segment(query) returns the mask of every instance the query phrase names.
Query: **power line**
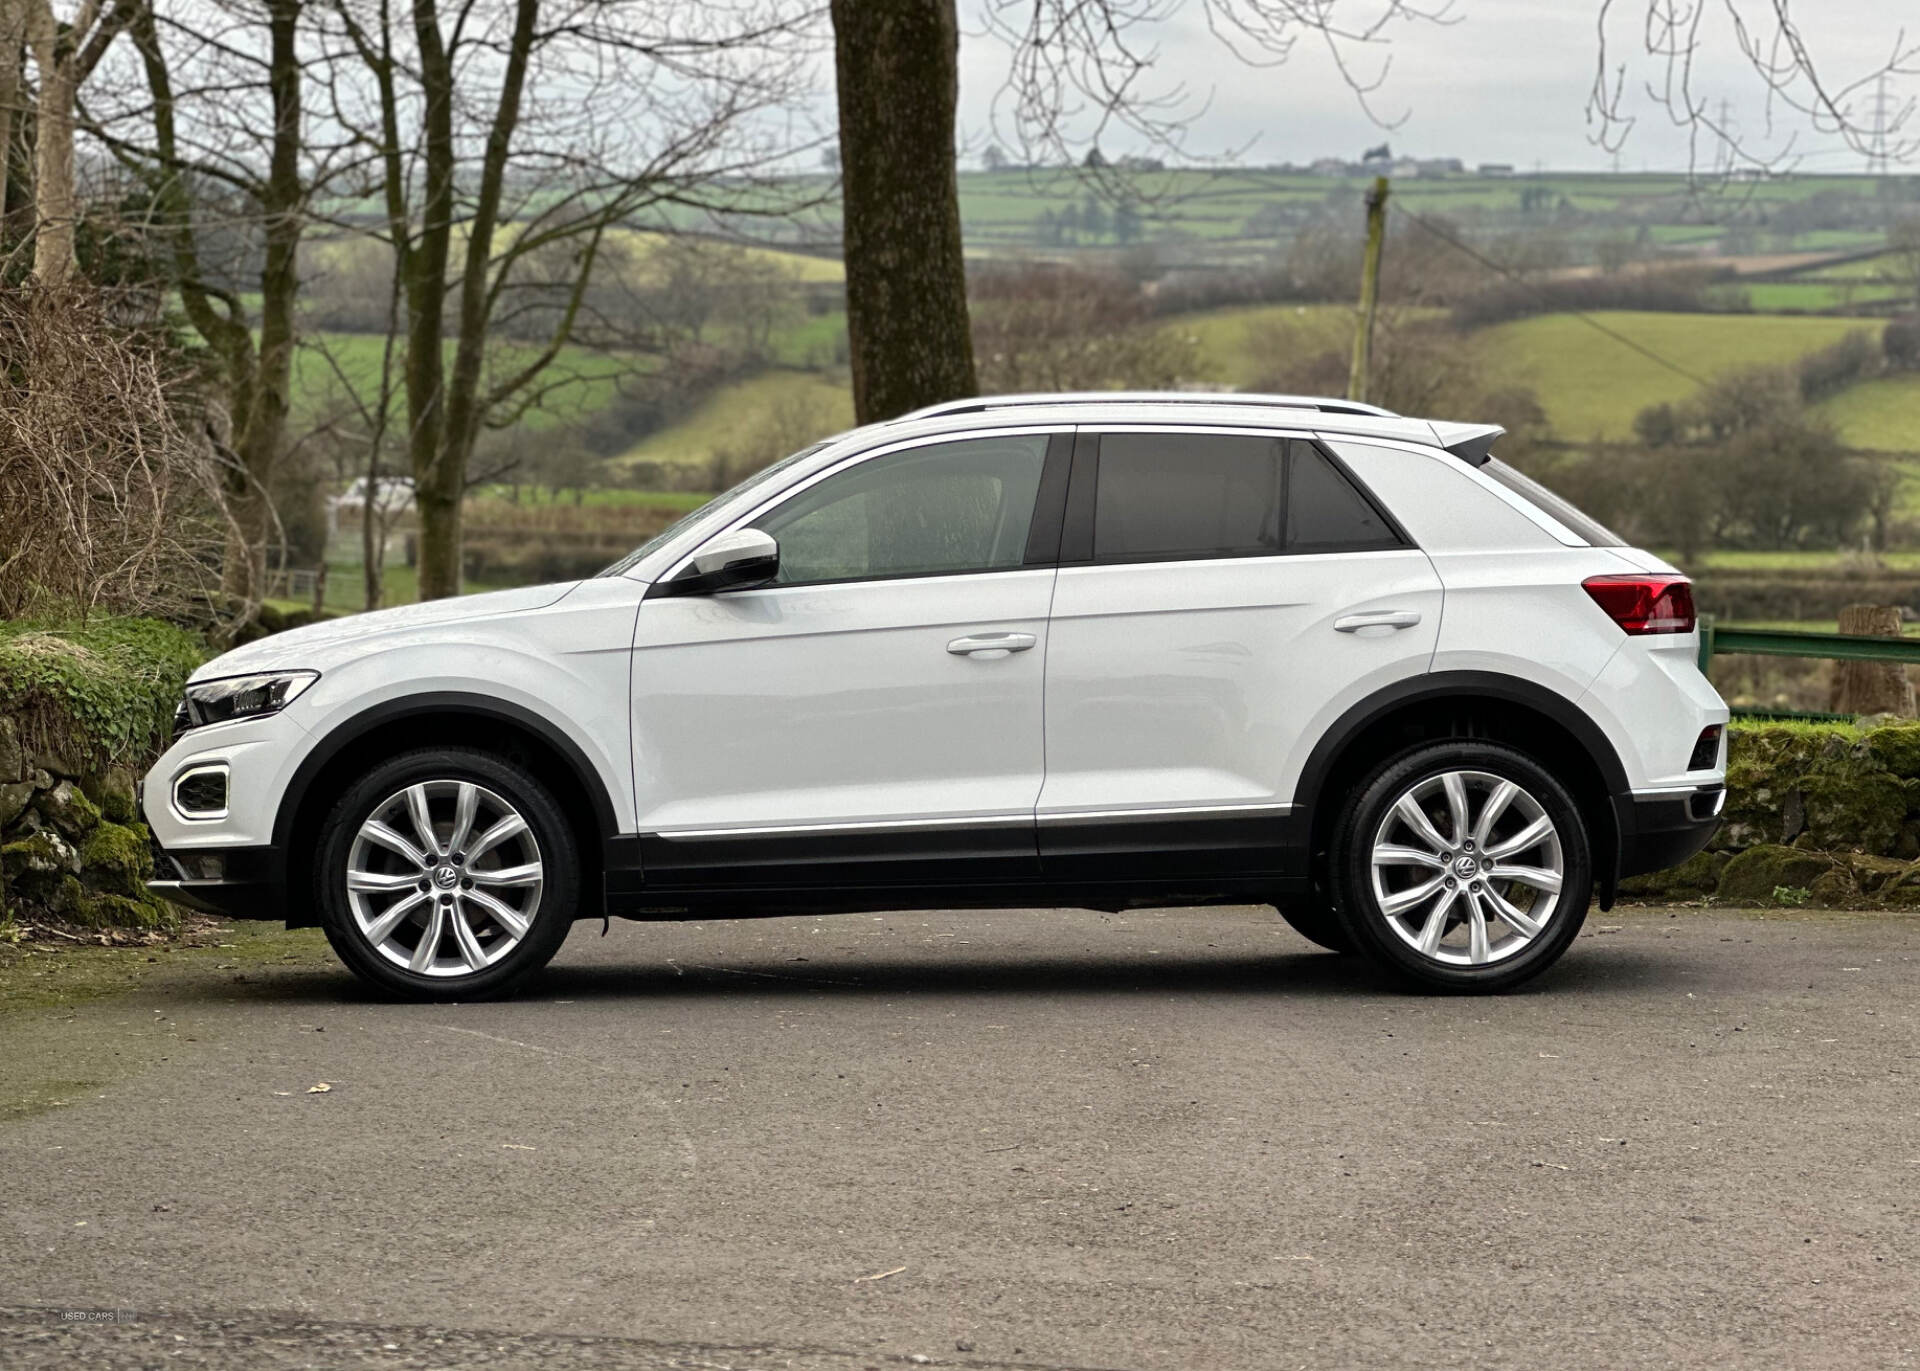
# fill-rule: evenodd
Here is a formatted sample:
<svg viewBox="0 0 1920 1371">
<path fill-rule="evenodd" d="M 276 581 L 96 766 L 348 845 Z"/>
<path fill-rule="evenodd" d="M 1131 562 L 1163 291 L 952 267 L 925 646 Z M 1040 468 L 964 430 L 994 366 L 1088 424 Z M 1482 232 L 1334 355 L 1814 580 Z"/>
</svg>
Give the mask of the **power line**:
<svg viewBox="0 0 1920 1371">
<path fill-rule="evenodd" d="M 1493 272 L 1533 292 L 1544 302 L 1556 303 L 1539 285 L 1484 255 L 1446 230 L 1416 212 L 1406 209 L 1400 201 L 1390 201 L 1390 208 Z M 1707 380 L 1580 310 L 1559 308 L 1555 312 L 1568 314 L 1660 366 L 1704 388 L 1710 384 Z"/>
</svg>

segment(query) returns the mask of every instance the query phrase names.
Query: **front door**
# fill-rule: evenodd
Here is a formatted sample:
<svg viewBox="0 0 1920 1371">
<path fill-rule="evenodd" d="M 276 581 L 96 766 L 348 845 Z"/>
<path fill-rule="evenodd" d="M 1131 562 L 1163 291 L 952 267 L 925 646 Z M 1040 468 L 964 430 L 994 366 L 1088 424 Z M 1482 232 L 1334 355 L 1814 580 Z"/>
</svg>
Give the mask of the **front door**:
<svg viewBox="0 0 1920 1371">
<path fill-rule="evenodd" d="M 1043 867 L 1050 877 L 1081 879 L 1226 874 L 1297 875 L 1300 826 L 1292 792 L 1308 745 L 1351 703 L 1380 686 L 1427 669 L 1435 645 L 1443 592 L 1433 567 L 1347 474 L 1310 440 L 1255 433 L 1188 429 L 1081 434 L 1073 466 L 1046 671 L 1047 776 L 1037 811 Z"/>
<path fill-rule="evenodd" d="M 636 797 L 646 886 L 813 886 L 837 883 L 923 884 L 948 879 L 1028 879 L 1038 871 L 1033 815 L 1044 766 L 1042 695 L 1054 548 L 1029 546 L 1050 443 L 1046 432 L 1013 432 L 947 440 L 867 454 L 812 480 L 746 524 L 773 534 L 780 546 L 780 576 L 767 587 L 702 596 L 649 594 L 638 618 L 631 682 Z M 1063 437 L 1054 458 L 1061 478 L 1067 459 Z"/>
</svg>

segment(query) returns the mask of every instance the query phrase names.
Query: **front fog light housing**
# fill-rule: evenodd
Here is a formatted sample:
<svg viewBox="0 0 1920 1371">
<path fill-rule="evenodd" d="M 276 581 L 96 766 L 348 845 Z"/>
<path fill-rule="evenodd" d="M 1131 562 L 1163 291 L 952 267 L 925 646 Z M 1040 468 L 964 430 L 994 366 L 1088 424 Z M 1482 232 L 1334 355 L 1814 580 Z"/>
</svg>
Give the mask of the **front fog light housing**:
<svg viewBox="0 0 1920 1371">
<path fill-rule="evenodd" d="M 176 733 L 192 728 L 241 719 L 263 717 L 278 712 L 307 689 L 319 676 L 318 672 L 299 670 L 236 676 L 192 683 L 187 686 L 184 697 L 176 712 Z"/>
</svg>

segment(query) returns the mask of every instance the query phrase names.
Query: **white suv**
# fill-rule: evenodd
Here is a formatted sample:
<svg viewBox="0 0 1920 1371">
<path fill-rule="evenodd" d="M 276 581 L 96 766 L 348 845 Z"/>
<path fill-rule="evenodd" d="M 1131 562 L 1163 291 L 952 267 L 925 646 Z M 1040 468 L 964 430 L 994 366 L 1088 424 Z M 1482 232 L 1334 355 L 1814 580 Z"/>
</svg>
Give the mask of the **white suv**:
<svg viewBox="0 0 1920 1371">
<path fill-rule="evenodd" d="M 1413 420 L 1348 402 L 1294 397 L 1097 394 L 980 399 L 939 406 L 808 447 L 702 508 L 593 579 L 420 604 L 280 633 L 209 662 L 189 684 L 174 743 L 146 779 L 144 801 L 168 898 L 234 916 L 320 925 L 350 968 L 388 991 L 440 998 L 498 992 L 546 964 L 577 918 L 676 919 L 905 908 L 1274 904 L 1303 935 L 1433 987 L 1493 990 L 1538 974 L 1570 944 L 1596 891 L 1605 908 L 1622 877 L 1682 861 L 1706 844 L 1723 801 L 1725 707 L 1700 672 L 1690 585 L 1488 453 L 1499 428 Z"/>
</svg>

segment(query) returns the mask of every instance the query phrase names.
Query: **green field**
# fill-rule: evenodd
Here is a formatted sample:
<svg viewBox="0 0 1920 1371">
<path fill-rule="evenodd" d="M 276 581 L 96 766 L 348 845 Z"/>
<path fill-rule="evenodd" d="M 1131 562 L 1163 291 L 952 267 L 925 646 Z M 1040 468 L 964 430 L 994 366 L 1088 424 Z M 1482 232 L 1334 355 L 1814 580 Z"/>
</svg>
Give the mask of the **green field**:
<svg viewBox="0 0 1920 1371">
<path fill-rule="evenodd" d="M 1837 424 L 1843 441 L 1853 447 L 1871 451 L 1896 452 L 1920 452 L 1920 374 L 1875 379 L 1852 387 L 1818 407 Z"/>
<path fill-rule="evenodd" d="M 755 446 L 769 447 L 768 458 L 785 454 L 769 450 L 772 446 L 793 450 L 813 440 L 853 426 L 852 394 L 843 376 L 782 370 L 768 372 L 718 389 L 678 423 L 648 436 L 611 462 L 616 469 L 642 462 L 705 464 L 718 452 L 742 453 Z"/>
<path fill-rule="evenodd" d="M 1684 400 L 1697 389 L 1695 382 L 1591 327 L 1578 316 L 1559 313 L 1502 324 L 1479 333 L 1477 343 L 1488 372 L 1534 389 L 1558 437 L 1573 442 L 1630 438 L 1634 416 L 1647 405 Z M 1751 365 L 1783 365 L 1863 328 L 1877 333 L 1884 321 L 1871 319 L 1789 316 L 1682 314 L 1608 311 L 1590 317 L 1704 380 Z M 1836 416 L 1848 410 L 1849 395 L 1833 401 Z"/>
<path fill-rule="evenodd" d="M 385 340 L 381 335 L 316 331 L 303 334 L 301 346 L 295 351 L 291 381 L 294 422 L 312 425 L 331 411 L 347 412 L 354 394 L 370 403 L 376 396 L 378 379 L 385 352 Z M 520 420 L 529 428 L 540 430 L 573 421 L 606 405 L 618 391 L 619 379 L 631 369 L 634 361 L 573 345 L 563 349 L 547 375 L 547 385 L 562 375 L 579 379 L 552 390 L 538 407 Z M 509 368 L 531 359 L 537 351 L 529 345 L 495 344 L 489 347 L 488 375 L 505 374 Z M 396 414 L 405 408 L 403 396 L 395 395 Z M 451 362 L 455 344 L 448 342 L 444 352 Z"/>
<path fill-rule="evenodd" d="M 1196 340 L 1202 364 L 1201 374 L 1190 379 L 1238 388 L 1252 387 L 1284 360 L 1273 355 L 1275 347 L 1292 348 L 1297 362 L 1301 356 L 1330 351 L 1345 354 L 1351 349 L 1355 310 L 1344 304 L 1250 306 L 1172 317 L 1164 326 Z"/>
</svg>

